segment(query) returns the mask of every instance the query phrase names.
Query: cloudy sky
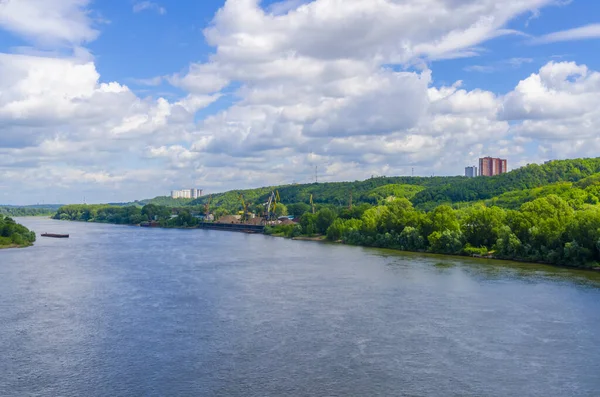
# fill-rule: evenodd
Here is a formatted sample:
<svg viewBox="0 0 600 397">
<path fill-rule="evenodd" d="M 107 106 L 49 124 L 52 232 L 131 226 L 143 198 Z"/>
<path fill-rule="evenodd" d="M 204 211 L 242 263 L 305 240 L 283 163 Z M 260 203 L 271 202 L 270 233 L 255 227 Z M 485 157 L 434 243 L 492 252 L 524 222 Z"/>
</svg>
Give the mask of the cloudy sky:
<svg viewBox="0 0 600 397">
<path fill-rule="evenodd" d="M 101 202 L 134 200 L 168 194 L 171 189 L 196 186 L 210 192 L 267 185 L 312 182 L 317 166 L 320 181 L 353 180 L 380 175 L 458 175 L 484 155 L 507 157 L 510 168 L 551 158 L 596 157 L 600 151 L 600 2 L 589 0 L 262 0 L 180 0 L 176 1 L 86 0 L 0 0 L 0 204 Z"/>
</svg>

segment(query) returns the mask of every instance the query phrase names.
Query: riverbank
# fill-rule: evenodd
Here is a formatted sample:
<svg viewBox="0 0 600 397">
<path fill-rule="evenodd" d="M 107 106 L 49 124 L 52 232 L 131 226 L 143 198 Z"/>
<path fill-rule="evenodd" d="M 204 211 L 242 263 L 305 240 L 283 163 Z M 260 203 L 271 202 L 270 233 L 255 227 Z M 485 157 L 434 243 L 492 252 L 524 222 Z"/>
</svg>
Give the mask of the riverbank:
<svg viewBox="0 0 600 397">
<path fill-rule="evenodd" d="M 546 265 L 558 268 L 575 269 L 596 272 L 600 272 L 600 266 L 589 267 L 573 266 L 551 263 L 540 261 L 529 261 L 518 258 L 502 258 L 491 256 L 474 257 L 473 255 L 455 254 L 432 252 L 421 250 L 415 251 L 398 249 L 398 248 L 356 244 L 349 244 L 341 240 L 334 241 L 328 240 L 326 236 L 322 235 L 314 236 L 299 236 L 291 237 L 287 236 L 283 233 L 266 233 L 262 230 L 259 231 L 259 226 L 255 225 L 231 224 L 207 223 L 201 223 L 194 226 L 154 226 L 151 228 L 166 229 L 178 229 L 189 230 L 206 229 L 244 233 L 251 233 L 262 234 L 274 237 L 284 238 L 299 241 L 309 241 L 325 243 L 331 243 L 379 249 L 387 249 L 398 252 L 450 257 L 461 258 L 470 258 L 499 261 L 509 261 L 517 263 Z M 89 223 L 110 224 L 123 226 L 140 227 L 140 225 L 109 223 L 111 222 L 89 222 L 77 220 L 64 220 L 69 222 L 84 223 Z M 265 228 L 261 226 L 260 229 Z"/>
<path fill-rule="evenodd" d="M 467 255 L 438 253 L 425 251 L 408 251 L 395 248 L 371 246 L 362 245 L 348 244 L 342 240 L 332 241 L 328 240 L 325 236 L 314 236 L 310 237 L 306 236 L 288 237 L 281 233 L 275 234 L 265 234 L 274 237 L 292 240 L 301 241 L 308 241 L 324 243 L 345 245 L 382 250 L 387 250 L 393 252 L 428 256 L 429 257 L 443 257 L 479 260 L 485 260 L 497 262 L 508 262 L 525 265 L 542 265 L 560 269 L 566 269 L 588 271 L 596 273 L 600 273 L 600 266 L 594 267 L 584 267 L 563 265 L 537 261 L 529 261 L 517 259 L 505 258 L 501 258 L 490 256 Z"/>
<path fill-rule="evenodd" d="M 0 250 L 7 249 L 26 248 L 33 246 L 33 244 L 26 244 L 22 245 L 12 244 L 10 245 L 0 245 Z"/>
</svg>

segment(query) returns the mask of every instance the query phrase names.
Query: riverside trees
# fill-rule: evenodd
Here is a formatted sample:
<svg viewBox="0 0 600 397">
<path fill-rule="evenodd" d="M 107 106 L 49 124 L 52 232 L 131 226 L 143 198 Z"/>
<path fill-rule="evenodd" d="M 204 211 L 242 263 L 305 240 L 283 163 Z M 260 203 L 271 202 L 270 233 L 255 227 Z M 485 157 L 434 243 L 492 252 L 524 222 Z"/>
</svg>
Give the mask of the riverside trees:
<svg viewBox="0 0 600 397">
<path fill-rule="evenodd" d="M 305 235 L 325 234 L 329 240 L 336 241 L 341 240 L 349 244 L 414 251 L 466 255 L 491 253 L 498 258 L 551 263 L 579 267 L 596 267 L 600 261 L 600 205 L 588 204 L 582 207 L 576 202 L 569 202 L 555 195 L 548 195 L 523 204 L 518 210 L 507 210 L 497 207 L 488 207 L 482 203 L 458 209 L 445 205 L 438 206 L 428 213 L 415 209 L 407 199 L 388 200 L 384 204 L 372 207 L 355 217 L 348 217 L 348 212 L 342 208 L 337 214 L 330 208 L 323 208 L 315 214 L 306 213 L 300 218 L 300 225 L 284 234 Z"/>
<path fill-rule="evenodd" d="M 0 215 L 0 248 L 11 247 L 23 247 L 32 245 L 36 238 L 36 234 L 25 227 L 17 223 L 11 218 Z"/>
</svg>

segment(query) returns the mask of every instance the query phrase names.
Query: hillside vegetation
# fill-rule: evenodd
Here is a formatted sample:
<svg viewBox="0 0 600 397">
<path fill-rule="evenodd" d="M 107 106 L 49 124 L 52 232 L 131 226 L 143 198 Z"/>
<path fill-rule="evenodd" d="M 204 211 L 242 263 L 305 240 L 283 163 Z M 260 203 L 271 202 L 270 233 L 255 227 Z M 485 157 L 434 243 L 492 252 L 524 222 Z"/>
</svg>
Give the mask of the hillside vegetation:
<svg viewBox="0 0 600 397">
<path fill-rule="evenodd" d="M 581 267 L 597 267 L 600 259 L 600 159 L 577 159 L 552 162 L 544 165 L 530 165 L 500 176 L 471 178 L 455 177 L 414 178 L 410 177 L 378 177 L 364 181 L 292 185 L 233 191 L 203 197 L 178 207 L 150 204 L 143 206 L 64 206 L 54 216 L 58 219 L 131 224 L 154 221 L 165 227 L 195 227 L 205 210 L 205 205 L 210 199 L 210 211 L 217 217 L 238 213 L 242 208 L 241 193 L 250 210 L 261 216 L 269 196 L 274 189 L 278 190 L 281 198 L 278 215 L 292 214 L 299 220 L 298 224 L 266 228 L 266 232 L 291 237 L 324 235 L 329 239 L 359 245 L 448 254 L 492 256 L 500 258 L 542 262 Z M 314 207 L 309 204 L 312 195 Z"/>
<path fill-rule="evenodd" d="M 11 218 L 0 215 L 0 248 L 17 247 L 24 247 L 32 245 L 36 239 L 36 234 L 25 227 L 17 223 Z"/>
<path fill-rule="evenodd" d="M 561 181 L 576 182 L 600 172 L 600 157 L 591 159 L 580 159 L 555 161 L 542 165 L 535 164 L 520 168 L 508 173 L 492 177 L 483 177 L 464 179 L 460 181 L 454 181 L 427 189 L 417 194 L 412 201 L 417 207 L 426 208 L 431 208 L 440 203 L 467 202 L 489 199 L 510 191 L 530 189 Z"/>
</svg>

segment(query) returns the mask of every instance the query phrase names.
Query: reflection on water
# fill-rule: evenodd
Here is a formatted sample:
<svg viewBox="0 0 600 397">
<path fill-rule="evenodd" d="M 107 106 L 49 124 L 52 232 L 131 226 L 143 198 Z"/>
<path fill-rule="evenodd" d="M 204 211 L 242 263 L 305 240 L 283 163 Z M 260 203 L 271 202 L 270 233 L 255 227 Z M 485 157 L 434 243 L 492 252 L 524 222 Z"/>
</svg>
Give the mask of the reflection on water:
<svg viewBox="0 0 600 397">
<path fill-rule="evenodd" d="M 0 350 L 0 396 L 43 395 L 79 396 L 174 395 L 272 396 L 288 395 L 533 396 L 597 396 L 600 385 L 596 371 L 600 364 L 597 333 L 600 328 L 600 274 L 541 265 L 418 254 L 271 238 L 263 236 L 199 230 L 187 231 L 62 222 L 27 217 L 21 221 L 38 232 L 70 233 L 69 240 L 40 239 L 32 249 L 0 251 Z"/>
</svg>

